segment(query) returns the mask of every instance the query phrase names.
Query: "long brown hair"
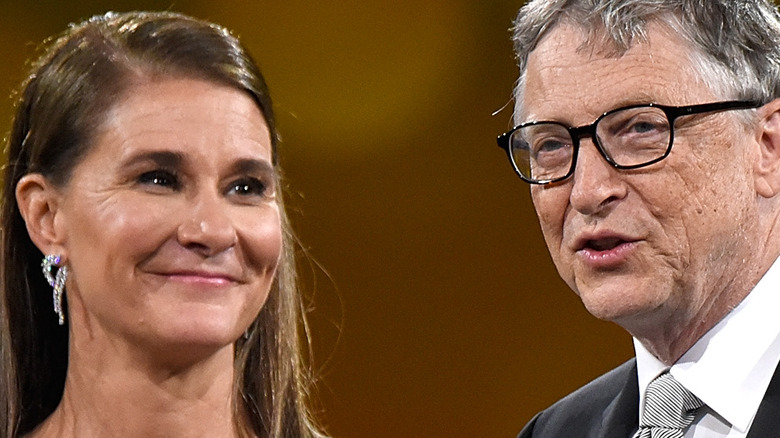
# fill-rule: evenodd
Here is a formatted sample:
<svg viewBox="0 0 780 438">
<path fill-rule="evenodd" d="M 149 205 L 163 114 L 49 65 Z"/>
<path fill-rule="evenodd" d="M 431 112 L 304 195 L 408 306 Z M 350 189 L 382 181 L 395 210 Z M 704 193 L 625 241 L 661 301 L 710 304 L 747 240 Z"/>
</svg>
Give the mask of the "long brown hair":
<svg viewBox="0 0 780 438">
<path fill-rule="evenodd" d="M 68 326 L 59 326 L 52 312 L 51 289 L 41 276 L 41 253 L 30 240 L 15 200 L 15 186 L 24 175 L 35 172 L 43 175 L 55 185 L 67 185 L 72 170 L 91 145 L 92 138 L 104 114 L 131 85 L 133 79 L 179 77 L 202 79 L 237 88 L 249 94 L 261 109 L 271 134 L 274 165 L 278 167 L 278 139 L 268 89 L 258 67 L 241 43 L 224 28 L 180 14 L 168 12 L 133 12 L 98 16 L 71 27 L 60 36 L 49 41 L 21 88 L 16 115 L 8 142 L 2 208 L 2 243 L 0 325 L 0 432 L 9 438 L 24 435 L 48 417 L 61 401 L 68 362 Z M 280 195 L 278 199 L 282 213 L 283 255 L 267 302 L 247 332 L 235 345 L 234 422 L 240 435 L 275 438 L 320 437 L 306 404 L 311 377 L 301 358 L 303 313 L 296 282 L 291 233 Z"/>
</svg>

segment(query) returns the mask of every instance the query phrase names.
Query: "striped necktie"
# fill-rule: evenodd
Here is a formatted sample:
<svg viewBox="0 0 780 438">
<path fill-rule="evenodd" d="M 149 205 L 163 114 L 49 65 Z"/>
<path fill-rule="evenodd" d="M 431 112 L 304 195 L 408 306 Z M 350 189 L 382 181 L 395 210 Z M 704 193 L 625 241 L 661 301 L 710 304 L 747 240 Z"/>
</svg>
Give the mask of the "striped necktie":
<svg viewBox="0 0 780 438">
<path fill-rule="evenodd" d="M 664 373 L 652 381 L 647 388 L 644 407 L 639 428 L 633 438 L 683 438 L 684 431 L 692 422 L 698 409 L 703 405 L 702 401 L 685 388 L 668 373 Z"/>
</svg>

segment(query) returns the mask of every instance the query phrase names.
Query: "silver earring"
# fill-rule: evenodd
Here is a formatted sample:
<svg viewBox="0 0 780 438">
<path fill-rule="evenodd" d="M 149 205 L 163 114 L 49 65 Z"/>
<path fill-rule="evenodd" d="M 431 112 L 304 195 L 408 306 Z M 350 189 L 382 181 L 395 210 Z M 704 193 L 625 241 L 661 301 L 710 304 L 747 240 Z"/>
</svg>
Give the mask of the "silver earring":
<svg viewBox="0 0 780 438">
<path fill-rule="evenodd" d="M 59 255 L 46 255 L 41 264 L 43 273 L 48 283 L 53 289 L 53 300 L 54 310 L 58 317 L 58 321 L 59 325 L 64 325 L 65 317 L 62 305 L 62 299 L 68 272 L 67 266 L 60 266 L 61 258 Z M 54 267 L 58 268 L 55 275 L 51 274 Z"/>
</svg>

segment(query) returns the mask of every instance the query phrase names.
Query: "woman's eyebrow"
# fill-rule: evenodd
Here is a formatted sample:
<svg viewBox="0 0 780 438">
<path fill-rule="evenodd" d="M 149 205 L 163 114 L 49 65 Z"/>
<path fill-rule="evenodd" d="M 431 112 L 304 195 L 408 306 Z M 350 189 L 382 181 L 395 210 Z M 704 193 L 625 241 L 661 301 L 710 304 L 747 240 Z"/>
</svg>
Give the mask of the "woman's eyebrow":
<svg viewBox="0 0 780 438">
<path fill-rule="evenodd" d="M 231 170 L 235 173 L 251 174 L 256 173 L 272 173 L 275 171 L 273 166 L 267 160 L 251 159 L 239 159 L 231 166 Z"/>
<path fill-rule="evenodd" d="M 132 156 L 123 164 L 127 166 L 150 161 L 162 167 L 179 167 L 184 160 L 183 154 L 171 151 L 150 151 L 138 153 Z"/>
</svg>

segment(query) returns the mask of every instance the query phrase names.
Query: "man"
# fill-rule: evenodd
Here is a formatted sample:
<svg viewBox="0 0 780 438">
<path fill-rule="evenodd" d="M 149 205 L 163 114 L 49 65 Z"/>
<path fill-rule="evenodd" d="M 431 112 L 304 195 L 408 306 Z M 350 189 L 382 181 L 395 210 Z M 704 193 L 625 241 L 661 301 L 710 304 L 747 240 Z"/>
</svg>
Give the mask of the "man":
<svg viewBox="0 0 780 438">
<path fill-rule="evenodd" d="M 498 138 L 519 176 L 528 183 L 547 246 L 558 271 L 593 316 L 619 324 L 633 336 L 637 357 L 594 381 L 534 417 L 519 437 L 780 437 L 780 349 L 780 241 L 780 17 L 772 4 L 764 0 L 533 0 L 520 10 L 513 33 L 520 71 L 516 94 L 515 120 L 517 127 Z"/>
</svg>

